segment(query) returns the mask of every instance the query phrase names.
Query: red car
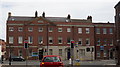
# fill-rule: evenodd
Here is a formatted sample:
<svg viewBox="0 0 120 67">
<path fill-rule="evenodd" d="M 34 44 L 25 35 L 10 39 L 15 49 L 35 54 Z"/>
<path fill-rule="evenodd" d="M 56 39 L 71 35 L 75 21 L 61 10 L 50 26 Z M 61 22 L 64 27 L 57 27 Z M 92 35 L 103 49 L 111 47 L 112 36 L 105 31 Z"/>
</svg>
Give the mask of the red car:
<svg viewBox="0 0 120 67">
<path fill-rule="evenodd" d="M 54 55 L 46 55 L 48 56 L 44 56 L 41 63 L 40 62 L 40 67 L 63 67 L 64 64 L 63 63 L 61 60 L 60 56 Z"/>
</svg>

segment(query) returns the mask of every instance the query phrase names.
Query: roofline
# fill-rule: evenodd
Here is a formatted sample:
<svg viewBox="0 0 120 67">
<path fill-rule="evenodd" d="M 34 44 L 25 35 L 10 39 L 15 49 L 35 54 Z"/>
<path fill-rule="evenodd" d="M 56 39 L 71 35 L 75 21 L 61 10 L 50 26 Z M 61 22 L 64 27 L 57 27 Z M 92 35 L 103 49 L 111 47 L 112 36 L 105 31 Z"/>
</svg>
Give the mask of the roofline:
<svg viewBox="0 0 120 67">
<path fill-rule="evenodd" d="M 114 8 L 115 8 L 120 4 L 120 0 L 115 6 Z"/>
</svg>

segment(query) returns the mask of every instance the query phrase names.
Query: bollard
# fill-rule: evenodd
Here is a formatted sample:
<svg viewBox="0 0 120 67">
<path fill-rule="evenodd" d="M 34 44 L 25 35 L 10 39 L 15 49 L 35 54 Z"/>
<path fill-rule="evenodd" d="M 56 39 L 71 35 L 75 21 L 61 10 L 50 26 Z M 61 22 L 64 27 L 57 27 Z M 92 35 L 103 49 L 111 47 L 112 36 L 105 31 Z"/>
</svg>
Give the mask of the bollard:
<svg viewBox="0 0 120 67">
<path fill-rule="evenodd" d="M 69 65 L 71 65 L 72 64 L 71 57 L 69 60 Z"/>
</svg>

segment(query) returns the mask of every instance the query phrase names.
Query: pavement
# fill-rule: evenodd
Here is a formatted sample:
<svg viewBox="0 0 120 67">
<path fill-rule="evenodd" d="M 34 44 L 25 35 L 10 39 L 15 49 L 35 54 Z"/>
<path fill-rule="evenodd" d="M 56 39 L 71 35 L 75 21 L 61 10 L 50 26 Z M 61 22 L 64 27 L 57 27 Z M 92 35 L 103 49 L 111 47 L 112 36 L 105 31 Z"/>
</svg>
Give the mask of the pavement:
<svg viewBox="0 0 120 67">
<path fill-rule="evenodd" d="M 82 61 L 78 62 L 74 60 L 73 63 L 74 61 L 74 65 L 116 65 L 115 60 L 101 60 L 87 61 Z M 39 65 L 40 63 L 40 61 L 38 60 L 28 60 L 27 62 L 25 61 L 13 61 L 12 60 L 11 65 Z M 3 61 L 2 65 L 1 63 L 0 66 L 3 65 L 9 65 L 9 61 Z M 69 60 L 66 60 L 62 62 L 66 65 L 69 65 Z"/>
</svg>

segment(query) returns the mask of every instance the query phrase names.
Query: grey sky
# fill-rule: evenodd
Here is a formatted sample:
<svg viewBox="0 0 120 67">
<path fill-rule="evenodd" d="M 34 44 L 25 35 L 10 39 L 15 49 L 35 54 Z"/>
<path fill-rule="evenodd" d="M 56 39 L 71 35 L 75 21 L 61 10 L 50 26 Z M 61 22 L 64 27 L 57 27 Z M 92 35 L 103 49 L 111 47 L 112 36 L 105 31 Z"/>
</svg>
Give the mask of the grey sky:
<svg viewBox="0 0 120 67">
<path fill-rule="evenodd" d="M 109 22 L 114 22 L 115 11 L 114 6 L 120 1 L 118 0 L 1 0 L 0 5 L 0 39 L 2 39 L 6 40 L 6 22 L 8 15 L 7 17 L 8 12 L 11 12 L 13 16 L 34 16 L 34 12 L 37 10 L 40 17 L 43 11 L 46 13 L 46 16 L 51 16 L 56 17 L 54 16 L 61 17 L 65 17 L 69 14 L 70 14 L 72 18 L 82 19 L 86 19 L 88 15 L 91 15 L 93 18 L 93 22 L 106 22 L 111 21 Z"/>
</svg>

